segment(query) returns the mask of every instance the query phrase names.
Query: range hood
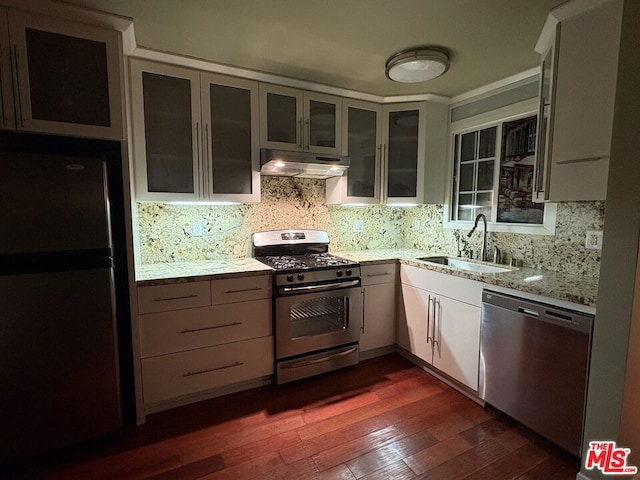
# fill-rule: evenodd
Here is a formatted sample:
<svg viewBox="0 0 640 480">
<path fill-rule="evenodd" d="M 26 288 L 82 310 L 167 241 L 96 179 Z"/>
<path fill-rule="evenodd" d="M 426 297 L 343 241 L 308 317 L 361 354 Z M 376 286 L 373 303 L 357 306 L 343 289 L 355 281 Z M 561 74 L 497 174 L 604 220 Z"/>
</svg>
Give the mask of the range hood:
<svg viewBox="0 0 640 480">
<path fill-rule="evenodd" d="M 333 177 L 342 176 L 349 166 L 350 162 L 349 157 L 344 156 L 317 154 L 306 152 L 299 152 L 268 149 L 260 149 L 261 175 L 286 176 L 322 179 Z"/>
</svg>

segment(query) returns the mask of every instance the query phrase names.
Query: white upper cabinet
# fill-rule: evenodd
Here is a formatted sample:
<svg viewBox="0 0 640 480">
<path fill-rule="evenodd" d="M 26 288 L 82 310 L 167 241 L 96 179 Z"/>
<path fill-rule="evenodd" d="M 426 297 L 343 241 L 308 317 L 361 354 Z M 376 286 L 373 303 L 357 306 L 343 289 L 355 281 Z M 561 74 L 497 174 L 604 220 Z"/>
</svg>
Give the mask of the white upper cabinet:
<svg viewBox="0 0 640 480">
<path fill-rule="evenodd" d="M 2 115 L 2 128 L 27 131 L 122 140 L 124 136 L 122 112 L 121 67 L 122 58 L 120 33 L 114 30 L 62 21 L 44 16 L 29 14 L 8 9 L 0 9 L 0 41 L 2 69 L 0 91 Z"/>
<path fill-rule="evenodd" d="M 269 84 L 260 84 L 260 147 L 283 150 L 293 150 L 338 155 L 342 154 L 341 133 L 341 98 L 329 95 Z"/>
<path fill-rule="evenodd" d="M 328 178 L 326 182 L 328 204 L 376 204 L 381 202 L 382 183 L 382 105 L 348 99 L 343 99 L 342 103 L 343 109 L 342 133 L 343 151 L 350 157 L 350 166 L 344 176 Z"/>
<path fill-rule="evenodd" d="M 383 106 L 383 135 L 382 202 L 388 204 L 411 203 L 423 203 L 425 184 L 426 128 L 425 124 L 426 108 L 425 102 L 414 102 L 412 103 L 392 104 Z"/>
<path fill-rule="evenodd" d="M 168 201 L 218 201 L 255 202 L 260 200 L 260 185 L 258 147 L 258 133 L 257 86 L 255 82 L 163 64 L 131 59 L 131 93 L 136 196 L 137 200 Z"/>
<path fill-rule="evenodd" d="M 542 55 L 541 102 L 540 108 L 541 126 L 539 135 L 536 179 L 537 201 L 604 200 L 606 193 L 616 85 L 622 6 L 622 0 L 599 1 L 598 7 L 575 0 L 553 10 L 536 48 Z"/>
<path fill-rule="evenodd" d="M 381 105 L 347 99 L 343 99 L 343 147 L 345 154 L 351 158 L 351 165 L 344 176 L 327 180 L 327 204 L 396 204 L 443 203 L 447 183 L 446 158 L 448 127 L 448 105 L 429 101 Z"/>
</svg>

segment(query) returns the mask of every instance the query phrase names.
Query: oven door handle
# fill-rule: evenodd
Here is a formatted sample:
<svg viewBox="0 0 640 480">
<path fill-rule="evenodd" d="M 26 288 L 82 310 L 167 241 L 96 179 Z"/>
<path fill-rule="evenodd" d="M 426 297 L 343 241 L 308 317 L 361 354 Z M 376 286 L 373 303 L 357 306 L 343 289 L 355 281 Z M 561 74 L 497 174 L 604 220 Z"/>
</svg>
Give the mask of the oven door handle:
<svg viewBox="0 0 640 480">
<path fill-rule="evenodd" d="M 312 360 L 302 360 L 294 362 L 282 364 L 280 368 L 286 369 L 297 368 L 311 365 L 321 363 L 332 360 L 332 359 L 348 355 L 356 351 L 357 351 L 358 347 L 356 345 L 345 350 L 335 353 L 329 355 L 325 357 L 310 359 Z"/>
<path fill-rule="evenodd" d="M 311 292 L 333 290 L 343 288 L 359 286 L 361 280 L 357 279 L 348 281 L 336 283 L 317 285 L 313 285 L 293 287 L 283 287 L 281 290 L 282 293 Z"/>
</svg>

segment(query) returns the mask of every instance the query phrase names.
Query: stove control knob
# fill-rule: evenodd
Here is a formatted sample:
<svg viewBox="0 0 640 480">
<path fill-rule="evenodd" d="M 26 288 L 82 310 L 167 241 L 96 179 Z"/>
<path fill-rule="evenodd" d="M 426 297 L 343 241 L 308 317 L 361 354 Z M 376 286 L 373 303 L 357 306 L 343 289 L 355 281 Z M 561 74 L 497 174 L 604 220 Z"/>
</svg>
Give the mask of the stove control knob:
<svg viewBox="0 0 640 480">
<path fill-rule="evenodd" d="M 348 276 L 351 276 L 352 274 L 352 270 L 348 269 L 347 269 L 345 273 L 347 277 Z"/>
<path fill-rule="evenodd" d="M 303 281 L 305 277 L 304 276 L 303 274 L 298 274 L 297 278 L 299 281 Z"/>
<path fill-rule="evenodd" d="M 338 277 L 342 277 L 343 276 L 343 272 L 340 270 L 339 269 L 336 273 Z"/>
<path fill-rule="evenodd" d="M 289 282 L 293 282 L 294 279 L 293 275 L 287 275 L 286 279 L 288 283 Z"/>
</svg>

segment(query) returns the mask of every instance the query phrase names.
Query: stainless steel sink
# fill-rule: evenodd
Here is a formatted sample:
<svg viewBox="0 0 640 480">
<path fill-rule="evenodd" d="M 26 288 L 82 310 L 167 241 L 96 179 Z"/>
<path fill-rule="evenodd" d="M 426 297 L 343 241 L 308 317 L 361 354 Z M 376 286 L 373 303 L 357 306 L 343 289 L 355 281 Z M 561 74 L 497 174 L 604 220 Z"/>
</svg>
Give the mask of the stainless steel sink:
<svg viewBox="0 0 640 480">
<path fill-rule="evenodd" d="M 430 263 L 448 266 L 454 268 L 481 274 L 498 273 L 510 272 L 510 271 L 514 270 L 508 267 L 499 266 L 495 265 L 491 265 L 469 261 L 459 258 L 443 256 L 431 256 L 427 257 L 423 257 L 416 259 Z"/>
</svg>

